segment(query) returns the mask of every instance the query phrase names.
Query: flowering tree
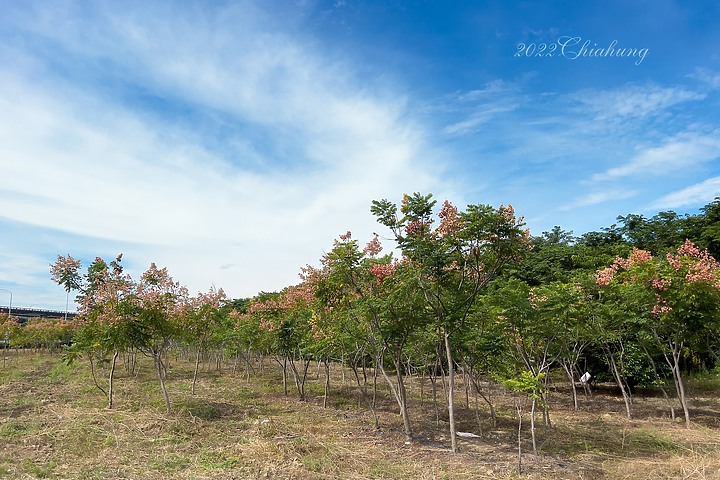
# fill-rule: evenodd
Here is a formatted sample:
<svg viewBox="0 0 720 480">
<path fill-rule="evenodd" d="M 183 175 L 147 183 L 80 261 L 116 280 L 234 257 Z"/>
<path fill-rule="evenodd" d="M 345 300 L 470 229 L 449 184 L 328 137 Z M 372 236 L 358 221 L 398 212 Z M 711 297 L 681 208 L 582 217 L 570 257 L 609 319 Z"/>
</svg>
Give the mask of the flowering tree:
<svg viewBox="0 0 720 480">
<path fill-rule="evenodd" d="M 51 265 L 51 277 L 54 282 L 64 287 L 66 291 L 66 303 L 65 320 L 67 320 L 69 301 L 69 294 L 71 290 L 77 290 L 81 288 L 82 282 L 82 278 L 79 273 L 81 266 L 81 261 L 73 258 L 69 253 L 66 257 L 58 255 L 56 262 Z"/>
<path fill-rule="evenodd" d="M 70 363 L 84 353 L 88 357 L 95 384 L 108 398 L 108 409 L 113 407 L 113 383 L 116 363 L 119 353 L 128 347 L 131 341 L 132 313 L 132 301 L 135 285 L 130 276 L 123 273 L 121 254 L 108 265 L 100 256 L 89 266 L 86 276 L 73 285 L 82 292 L 79 297 L 80 305 L 77 316 L 73 321 L 76 329 L 72 345 L 65 353 L 65 361 Z M 94 363 L 96 358 L 110 363 L 107 391 L 98 384 L 95 375 Z M 108 354 L 112 354 L 112 358 L 107 360 Z"/>
<path fill-rule="evenodd" d="M 133 312 L 134 316 L 132 342 L 138 349 L 153 357 L 154 362 L 165 404 L 167 414 L 172 410 L 164 380 L 166 369 L 163 358 L 171 343 L 172 339 L 177 335 L 178 319 L 188 298 L 187 289 L 173 280 L 166 268 L 159 269 L 153 262 L 148 269 L 142 275 L 135 289 Z"/>
<path fill-rule="evenodd" d="M 185 303 L 180 305 L 178 309 L 182 335 L 187 342 L 195 347 L 195 363 L 191 391 L 194 396 L 201 356 L 206 350 L 213 336 L 221 330 L 223 316 L 222 307 L 227 298 L 223 290 L 212 287 L 207 293 L 199 293 Z"/>
<path fill-rule="evenodd" d="M 408 409 L 403 369 L 403 351 L 412 333 L 427 323 L 427 317 L 419 304 L 417 283 L 408 282 L 407 269 L 409 265 L 393 260 L 390 254 L 380 256 L 382 246 L 376 236 L 361 251 L 357 240 L 352 239 L 351 233 L 347 232 L 334 241 L 333 250 L 321 258 L 322 270 L 314 270 L 309 267 L 308 272 L 317 277 L 317 295 L 325 307 L 326 314 L 331 313 L 336 322 L 342 322 L 343 332 L 355 341 L 356 349 L 353 366 L 358 387 L 373 413 L 377 426 L 378 420 L 374 402 L 369 400 L 366 386 L 361 385 L 357 371 L 357 362 L 367 351 L 373 358 L 375 367 L 380 370 L 398 404 L 406 437 L 412 438 L 412 429 Z M 395 372 L 395 380 L 391 378 L 385 367 L 385 358 L 392 360 Z"/>
<path fill-rule="evenodd" d="M 262 293 L 255 298 L 248 307 L 245 317 L 256 318 L 260 329 L 266 333 L 269 341 L 268 346 L 283 370 L 283 383 L 285 394 L 287 394 L 287 369 L 289 365 L 292 372 L 299 398 L 302 402 L 306 399 L 305 390 L 305 383 L 310 362 L 313 358 L 314 329 L 312 323 L 313 313 L 310 305 L 314 297 L 313 288 L 309 283 L 305 282 L 298 285 L 287 288 L 281 292 L 269 293 Z"/>
<path fill-rule="evenodd" d="M 522 230 L 523 218 L 516 218 L 512 206 L 502 206 L 496 209 L 488 205 L 469 205 L 463 213 L 446 200 L 437 215 L 440 224 L 433 229 L 435 219 L 433 212 L 436 202 L 431 196 L 416 193 L 411 196 L 404 195 L 400 209 L 402 216 L 398 216 L 398 207 L 387 200 L 373 201 L 371 210 L 379 222 L 390 229 L 398 246 L 413 270 L 413 281 L 421 292 L 427 306 L 433 313 L 436 324 L 443 336 L 448 367 L 448 408 L 450 423 L 450 434 L 453 453 L 457 450 L 454 408 L 454 364 L 451 337 L 465 322 L 481 289 L 510 261 L 519 260 L 529 241 L 529 230 Z"/>
<path fill-rule="evenodd" d="M 623 292 L 627 307 L 631 308 L 642 321 L 639 325 L 655 342 L 672 372 L 677 396 L 684 413 L 686 426 L 691 425 L 680 364 L 685 346 L 700 348 L 707 337 L 717 335 L 720 309 L 720 263 L 706 251 L 701 251 L 688 240 L 674 252 L 668 252 L 665 257 L 654 257 L 649 252 L 637 249 L 626 259 L 618 256 L 612 266 L 599 271 L 596 278 L 598 285 L 607 288 L 615 288 Z"/>
</svg>

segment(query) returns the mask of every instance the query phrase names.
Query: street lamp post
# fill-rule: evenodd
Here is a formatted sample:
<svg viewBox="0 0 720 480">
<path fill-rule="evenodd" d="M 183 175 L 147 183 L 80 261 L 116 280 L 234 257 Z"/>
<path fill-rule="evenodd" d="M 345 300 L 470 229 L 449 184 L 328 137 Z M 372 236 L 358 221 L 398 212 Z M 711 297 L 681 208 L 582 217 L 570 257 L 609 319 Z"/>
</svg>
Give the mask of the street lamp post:
<svg viewBox="0 0 720 480">
<path fill-rule="evenodd" d="M 11 316 L 12 302 L 13 295 L 11 291 L 4 289 L 0 289 L 0 291 L 3 291 L 9 293 L 10 297 L 10 301 L 8 309 L 8 317 L 10 317 Z"/>
</svg>

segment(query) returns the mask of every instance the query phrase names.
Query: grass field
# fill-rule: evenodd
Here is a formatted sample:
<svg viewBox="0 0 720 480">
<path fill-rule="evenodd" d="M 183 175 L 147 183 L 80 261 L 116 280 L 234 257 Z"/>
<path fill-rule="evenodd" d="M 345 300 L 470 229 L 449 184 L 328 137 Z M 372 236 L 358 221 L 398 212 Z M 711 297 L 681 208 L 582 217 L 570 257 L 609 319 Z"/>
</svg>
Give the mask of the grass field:
<svg viewBox="0 0 720 480">
<path fill-rule="evenodd" d="M 381 430 L 375 430 L 370 414 L 347 375 L 345 385 L 339 367 L 333 367 L 328 408 L 322 408 L 323 373 L 311 368 L 307 403 L 283 394 L 280 370 L 268 361 L 263 376 L 246 378 L 242 371 L 232 375 L 229 368 L 201 372 L 195 395 L 191 395 L 192 363 L 173 358 L 167 380 L 173 412 L 167 416 L 150 359 L 143 358 L 138 376 L 128 376 L 122 368 L 118 369 L 114 409 L 106 409 L 106 398 L 93 384 L 87 362 L 66 367 L 56 353 L 7 352 L 6 364 L 0 371 L 0 478 L 113 479 L 489 479 L 501 478 L 562 479 L 720 479 L 720 393 L 709 380 L 690 384 L 692 428 L 670 421 L 665 401 L 657 396 L 635 397 L 634 420 L 625 419 L 622 401 L 609 391 L 582 398 L 580 412 L 573 411 L 570 396 L 560 383 L 551 396 L 552 428 L 538 427 L 538 455 L 531 455 L 527 415 L 523 425 L 523 473 L 518 475 L 517 420 L 513 397 L 499 389 L 492 392 L 499 418 L 494 430 L 482 403 L 483 437 L 459 440 L 460 453 L 451 455 L 443 406 L 438 427 L 426 385 L 422 405 L 418 378 L 408 381 L 416 439 L 406 443 L 395 403 L 382 387 L 379 399 Z M 458 390 L 458 430 L 479 433 L 472 396 L 466 409 L 464 391 Z"/>
</svg>

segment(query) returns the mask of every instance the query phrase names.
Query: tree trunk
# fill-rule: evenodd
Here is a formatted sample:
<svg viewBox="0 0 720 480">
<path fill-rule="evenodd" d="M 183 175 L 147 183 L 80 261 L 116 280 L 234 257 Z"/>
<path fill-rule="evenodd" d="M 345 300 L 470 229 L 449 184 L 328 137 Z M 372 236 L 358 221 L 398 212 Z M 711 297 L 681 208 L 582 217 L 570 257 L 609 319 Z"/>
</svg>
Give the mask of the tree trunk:
<svg viewBox="0 0 720 480">
<path fill-rule="evenodd" d="M 378 362 L 381 372 L 386 380 L 399 406 L 401 415 L 403 422 L 403 429 L 407 440 L 412 440 L 412 430 L 407 408 L 406 395 L 402 372 L 400 368 L 400 358 L 394 358 L 393 362 L 396 368 L 396 372 L 397 386 L 389 377 L 380 358 Z"/>
<path fill-rule="evenodd" d="M 457 452 L 457 443 L 455 422 L 454 409 L 454 369 L 453 360 L 450 343 L 450 333 L 446 331 L 444 335 L 445 341 L 445 347 L 448 364 L 448 408 L 450 432 L 452 454 Z"/>
<path fill-rule="evenodd" d="M 630 401 L 628 393 L 626 390 L 623 379 L 617 367 L 617 365 L 612 354 L 609 353 L 605 355 L 610 365 L 617 384 L 621 391 L 625 405 L 627 418 L 630 419 L 632 418 L 631 414 Z"/>
<path fill-rule="evenodd" d="M 100 386 L 98 382 L 96 377 L 94 365 L 93 354 L 91 354 L 93 353 L 89 354 L 89 360 L 91 368 L 91 374 L 95 385 L 103 394 L 107 396 L 108 394 L 105 389 Z"/>
<path fill-rule="evenodd" d="M 163 395 L 166 408 L 166 414 L 169 414 L 171 411 L 171 407 L 167 390 L 165 385 L 163 372 L 165 371 L 162 361 L 160 352 L 153 351 L 152 352 L 161 389 Z"/>
<path fill-rule="evenodd" d="M 661 390 L 670 410 L 671 420 L 674 423 L 676 416 L 674 407 L 664 386 L 660 383 L 659 387 Z M 645 346 L 643 344 L 643 349 L 653 369 L 654 374 L 659 383 L 663 381 L 658 372 L 654 361 L 652 357 Z M 665 355 L 666 361 L 668 357 Z"/>
<path fill-rule="evenodd" d="M 567 376 L 571 386 L 574 407 L 574 411 L 579 411 L 577 391 L 574 376 L 573 368 L 565 362 L 560 362 Z"/>
<path fill-rule="evenodd" d="M 682 343 L 678 345 L 671 343 L 672 362 L 671 366 L 676 387 L 678 398 L 684 413 L 685 423 L 686 428 L 690 428 L 690 417 L 685 394 L 684 384 L 682 377 L 680 366 L 680 358 L 682 347 Z"/>
<path fill-rule="evenodd" d="M 191 389 L 191 394 L 195 396 L 195 389 L 198 373 L 200 361 L 200 357 L 201 353 L 200 348 L 196 348 L 196 354 L 194 371 Z"/>
<path fill-rule="evenodd" d="M 518 428 L 517 432 L 518 450 L 518 466 L 517 468 L 518 474 L 522 474 L 522 444 L 521 440 L 522 418 L 522 407 L 520 404 L 519 400 L 515 399 L 518 416 Z"/>
<path fill-rule="evenodd" d="M 323 408 L 327 408 L 327 402 L 329 393 L 330 385 L 330 367 L 329 360 L 325 359 L 323 360 L 325 375 L 325 384 L 323 402 Z"/>
<path fill-rule="evenodd" d="M 531 423 L 531 435 L 533 450 L 533 454 L 537 456 L 537 448 L 535 432 L 535 416 L 537 399 L 533 397 L 531 405 L 531 415 L 530 419 Z"/>
<path fill-rule="evenodd" d="M 440 422 L 439 406 L 437 400 L 437 384 L 436 386 L 437 378 L 435 371 L 430 377 L 431 384 L 432 390 L 432 395 L 433 403 L 436 419 L 436 426 L 439 426 Z"/>
<path fill-rule="evenodd" d="M 303 365 L 302 370 L 302 374 L 298 371 L 293 357 L 289 357 L 289 361 L 294 378 L 295 383 L 299 398 L 300 401 L 306 401 L 306 396 L 304 388 L 311 359 L 302 359 Z"/>
<path fill-rule="evenodd" d="M 355 379 L 359 390 L 363 399 L 369 407 L 373 416 L 375 428 L 378 429 L 379 427 L 379 420 L 376 409 L 374 403 L 374 398 L 371 400 L 368 395 L 367 390 L 367 383 L 366 378 L 364 384 L 361 384 L 357 363 L 353 361 L 351 368 L 354 374 Z"/>
<path fill-rule="evenodd" d="M 108 400 L 108 408 L 112 410 L 113 404 L 113 394 L 114 378 L 114 374 L 116 363 L 117 358 L 119 354 L 118 350 L 115 350 L 111 364 L 111 367 L 109 377 Z"/>
</svg>

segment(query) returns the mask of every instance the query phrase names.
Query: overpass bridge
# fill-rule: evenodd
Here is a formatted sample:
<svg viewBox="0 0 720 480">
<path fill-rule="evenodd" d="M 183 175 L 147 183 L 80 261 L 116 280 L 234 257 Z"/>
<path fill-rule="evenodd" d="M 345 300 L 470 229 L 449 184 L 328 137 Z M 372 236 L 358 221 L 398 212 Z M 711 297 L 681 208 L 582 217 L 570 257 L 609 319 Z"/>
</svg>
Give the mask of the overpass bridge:
<svg viewBox="0 0 720 480">
<path fill-rule="evenodd" d="M 50 310 L 29 308 L 17 307 L 13 306 L 10 312 L 11 316 L 22 322 L 32 318 L 65 318 L 65 311 Z M 0 314 L 7 314 L 9 311 L 9 306 L 0 306 Z M 74 312 L 68 312 L 67 315 L 68 319 L 72 318 L 78 314 Z"/>
</svg>

